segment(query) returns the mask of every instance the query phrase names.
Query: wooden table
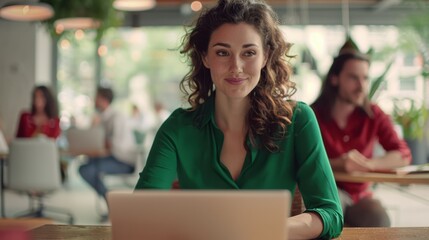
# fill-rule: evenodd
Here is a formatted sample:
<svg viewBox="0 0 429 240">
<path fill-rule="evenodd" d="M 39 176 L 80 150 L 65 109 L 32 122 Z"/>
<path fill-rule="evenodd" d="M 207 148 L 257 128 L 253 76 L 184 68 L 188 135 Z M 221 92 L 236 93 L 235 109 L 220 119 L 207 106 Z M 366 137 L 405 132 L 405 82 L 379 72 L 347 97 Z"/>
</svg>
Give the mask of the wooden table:
<svg viewBox="0 0 429 240">
<path fill-rule="evenodd" d="M 370 240 L 374 239 L 379 240 L 421 240 L 429 238 L 429 227 L 400 227 L 396 228 L 344 228 L 344 229 L 341 235 L 338 239 L 341 240 Z"/>
<path fill-rule="evenodd" d="M 54 224 L 54 221 L 50 219 L 44 218 L 0 218 L 0 231 L 3 229 L 17 228 L 25 230 L 29 230 L 43 226 L 47 224 Z"/>
<path fill-rule="evenodd" d="M 405 184 L 429 184 L 429 173 L 421 173 L 401 175 L 396 174 L 392 173 L 364 173 L 366 172 L 358 173 L 334 172 L 334 176 L 336 181 L 351 182 L 385 182 Z"/>
<path fill-rule="evenodd" d="M 111 226 L 89 226 L 67 225 L 46 225 L 30 231 L 33 240 L 49 240 L 53 239 L 74 240 L 111 240 Z M 389 240 L 419 240 L 428 239 L 429 235 L 429 227 L 411 227 L 407 228 L 345 228 L 338 240 L 360 240 L 366 239 Z"/>
</svg>

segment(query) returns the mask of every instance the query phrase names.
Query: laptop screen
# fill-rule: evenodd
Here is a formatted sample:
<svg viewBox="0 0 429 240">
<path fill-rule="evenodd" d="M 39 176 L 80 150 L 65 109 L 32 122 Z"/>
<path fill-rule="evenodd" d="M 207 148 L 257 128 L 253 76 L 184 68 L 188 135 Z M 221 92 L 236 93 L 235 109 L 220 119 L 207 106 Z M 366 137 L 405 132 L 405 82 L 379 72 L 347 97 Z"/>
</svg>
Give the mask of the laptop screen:
<svg viewBox="0 0 429 240">
<path fill-rule="evenodd" d="M 81 154 L 85 154 L 89 152 L 101 152 L 105 150 L 105 134 L 104 130 L 100 127 L 93 127 L 95 128 L 83 129 L 78 129 L 74 128 L 67 130 L 68 151 L 73 154 L 77 155 Z"/>
</svg>

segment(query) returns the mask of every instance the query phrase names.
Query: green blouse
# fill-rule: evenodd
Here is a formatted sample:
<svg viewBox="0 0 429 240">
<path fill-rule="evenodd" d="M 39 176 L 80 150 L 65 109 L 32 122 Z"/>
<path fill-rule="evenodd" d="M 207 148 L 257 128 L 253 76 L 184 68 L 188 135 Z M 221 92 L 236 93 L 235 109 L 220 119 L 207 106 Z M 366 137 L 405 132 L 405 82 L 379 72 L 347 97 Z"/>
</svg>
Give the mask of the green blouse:
<svg viewBox="0 0 429 240">
<path fill-rule="evenodd" d="M 341 233 L 343 225 L 343 217 L 336 186 L 331 168 L 324 147 L 316 119 L 312 110 L 305 103 L 297 102 L 291 123 L 288 127 L 286 137 L 277 143 L 281 150 L 273 153 L 265 149 L 252 147 L 249 140 L 247 140 L 249 149 L 240 176 L 234 181 L 228 170 L 220 161 L 220 154 L 223 143 L 223 134 L 216 124 L 214 118 L 214 97 L 211 97 L 195 111 L 189 111 L 182 109 L 178 109 L 171 114 L 158 131 L 148 157 L 146 165 L 140 176 L 136 189 L 170 189 L 173 181 L 178 178 L 181 189 L 288 189 L 293 194 L 297 183 L 301 193 L 308 212 L 317 212 L 321 217 L 324 227 L 320 237 L 325 238 L 331 238 L 336 237 Z"/>
</svg>

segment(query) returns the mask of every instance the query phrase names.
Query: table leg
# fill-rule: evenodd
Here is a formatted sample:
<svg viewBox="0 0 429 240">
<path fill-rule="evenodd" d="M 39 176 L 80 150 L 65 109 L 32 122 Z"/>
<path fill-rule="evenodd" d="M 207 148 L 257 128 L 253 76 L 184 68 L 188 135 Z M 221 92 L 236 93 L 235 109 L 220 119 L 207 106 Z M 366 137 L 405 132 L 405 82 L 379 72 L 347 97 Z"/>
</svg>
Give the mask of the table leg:
<svg viewBox="0 0 429 240">
<path fill-rule="evenodd" d="M 1 175 L 0 180 L 0 189 L 1 207 L 1 217 L 4 218 L 5 216 L 4 201 L 4 172 L 3 168 L 5 159 L 0 159 L 0 171 Z"/>
</svg>

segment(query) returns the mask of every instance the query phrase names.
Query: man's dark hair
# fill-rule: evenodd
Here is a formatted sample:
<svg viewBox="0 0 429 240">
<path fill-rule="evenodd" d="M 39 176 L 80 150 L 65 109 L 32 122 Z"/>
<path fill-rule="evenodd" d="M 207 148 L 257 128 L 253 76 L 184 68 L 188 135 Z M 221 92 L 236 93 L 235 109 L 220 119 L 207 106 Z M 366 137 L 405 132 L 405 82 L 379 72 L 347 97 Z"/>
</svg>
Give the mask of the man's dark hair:
<svg viewBox="0 0 429 240">
<path fill-rule="evenodd" d="M 112 102 L 114 98 L 114 94 L 112 90 L 112 89 L 104 87 L 98 87 L 97 90 L 97 94 L 103 98 L 107 100 L 108 100 L 109 103 L 113 103 Z"/>
</svg>

